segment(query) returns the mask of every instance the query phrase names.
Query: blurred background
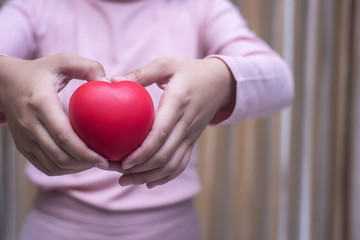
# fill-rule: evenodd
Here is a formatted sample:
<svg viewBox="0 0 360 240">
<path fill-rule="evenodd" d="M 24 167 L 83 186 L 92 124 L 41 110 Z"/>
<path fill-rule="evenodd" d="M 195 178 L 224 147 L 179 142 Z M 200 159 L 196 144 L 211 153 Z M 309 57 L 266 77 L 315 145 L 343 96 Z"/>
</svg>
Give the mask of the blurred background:
<svg viewBox="0 0 360 240">
<path fill-rule="evenodd" d="M 360 240 L 360 22 L 360 0 L 234 0 L 249 23 L 250 28 L 254 31 L 285 58 L 294 71 L 296 95 L 291 107 L 270 118 L 249 120 L 235 125 L 216 127 L 208 127 L 200 139 L 201 159 L 199 167 L 203 184 L 203 192 L 195 199 L 201 222 L 204 240 Z M 0 240 L 12 240 L 16 239 L 22 221 L 32 203 L 34 194 L 36 190 L 23 174 L 25 160 L 16 151 L 7 127 L 0 127 Z"/>
</svg>

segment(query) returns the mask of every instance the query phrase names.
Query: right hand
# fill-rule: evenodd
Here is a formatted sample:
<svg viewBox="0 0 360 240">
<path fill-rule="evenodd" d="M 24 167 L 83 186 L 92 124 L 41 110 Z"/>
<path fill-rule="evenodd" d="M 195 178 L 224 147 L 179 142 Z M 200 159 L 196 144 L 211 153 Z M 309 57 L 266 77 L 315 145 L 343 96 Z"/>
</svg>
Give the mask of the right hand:
<svg viewBox="0 0 360 240">
<path fill-rule="evenodd" d="M 108 161 L 98 154 L 88 148 L 84 142 L 79 138 L 73 130 L 59 100 L 57 93 L 66 86 L 69 81 L 74 78 L 90 81 L 100 80 L 105 77 L 104 68 L 97 62 L 68 53 L 59 54 L 34 60 L 25 60 L 4 56 L 0 56 L 0 107 L 6 118 L 8 125 L 17 148 L 34 166 L 44 173 L 50 176 L 68 174 L 82 171 L 95 166 L 104 169 L 108 169 Z"/>
</svg>

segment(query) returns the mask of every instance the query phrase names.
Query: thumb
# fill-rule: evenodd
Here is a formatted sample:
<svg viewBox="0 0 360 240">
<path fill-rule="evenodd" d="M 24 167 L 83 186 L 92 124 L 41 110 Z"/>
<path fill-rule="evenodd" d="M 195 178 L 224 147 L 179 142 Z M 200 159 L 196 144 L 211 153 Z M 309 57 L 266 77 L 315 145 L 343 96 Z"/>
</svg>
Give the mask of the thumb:
<svg viewBox="0 0 360 240">
<path fill-rule="evenodd" d="M 61 53 L 54 56 L 55 66 L 57 66 L 57 72 L 65 76 L 68 80 L 73 79 L 79 79 L 89 81 L 98 81 L 106 79 L 105 72 L 103 66 L 98 62 L 69 53 Z"/>
<path fill-rule="evenodd" d="M 174 73 L 174 68 L 173 59 L 171 58 L 158 58 L 152 62 L 136 70 L 130 72 L 125 75 L 126 79 L 137 82 L 145 87 L 151 85 L 152 83 L 156 83 L 160 85 L 163 84 L 168 81 L 169 77 L 170 79 Z"/>
</svg>

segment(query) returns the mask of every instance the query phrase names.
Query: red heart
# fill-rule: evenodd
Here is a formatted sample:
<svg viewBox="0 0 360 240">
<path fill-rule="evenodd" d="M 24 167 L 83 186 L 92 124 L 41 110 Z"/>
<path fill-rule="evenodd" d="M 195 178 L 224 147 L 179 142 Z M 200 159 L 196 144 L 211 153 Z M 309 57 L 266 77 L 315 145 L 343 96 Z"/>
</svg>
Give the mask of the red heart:
<svg viewBox="0 0 360 240">
<path fill-rule="evenodd" d="M 154 118 L 154 108 L 152 100 L 149 94 L 144 87 L 137 83 L 128 81 L 123 81 L 116 83 L 110 83 L 99 81 L 95 81 L 86 83 L 79 87 L 73 94 L 70 100 L 69 109 L 69 116 L 70 122 L 74 130 L 83 141 L 93 150 L 111 161 L 120 161 L 140 146 L 149 132 L 152 126 Z"/>
</svg>

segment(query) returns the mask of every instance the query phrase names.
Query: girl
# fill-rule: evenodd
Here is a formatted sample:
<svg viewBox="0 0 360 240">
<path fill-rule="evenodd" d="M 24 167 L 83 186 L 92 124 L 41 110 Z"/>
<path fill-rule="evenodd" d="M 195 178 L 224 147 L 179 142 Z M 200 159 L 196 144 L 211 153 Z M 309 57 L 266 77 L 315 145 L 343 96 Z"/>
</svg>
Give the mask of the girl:
<svg viewBox="0 0 360 240">
<path fill-rule="evenodd" d="M 253 117 L 266 116 L 277 112 L 289 104 L 293 96 L 292 76 L 285 62 L 250 30 L 234 5 L 225 0 L 14 0 L 6 4 L 0 13 L 0 54 L 0 109 L 2 122 L 6 120 L 18 149 L 30 162 L 26 171 L 31 180 L 40 187 L 35 205 L 28 217 L 22 232 L 21 239 L 136 239 L 200 239 L 199 229 L 191 200 L 200 190 L 196 167 L 196 141 L 207 124 L 229 124 Z M 157 111 L 152 129 L 142 145 L 118 165 L 109 163 L 106 159 L 92 151 L 78 138 L 71 128 L 67 116 L 69 98 L 76 88 L 86 81 L 107 80 L 107 75 L 114 82 L 126 79 L 145 85 L 153 99 Z"/>
</svg>

